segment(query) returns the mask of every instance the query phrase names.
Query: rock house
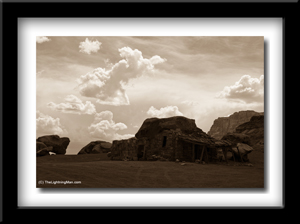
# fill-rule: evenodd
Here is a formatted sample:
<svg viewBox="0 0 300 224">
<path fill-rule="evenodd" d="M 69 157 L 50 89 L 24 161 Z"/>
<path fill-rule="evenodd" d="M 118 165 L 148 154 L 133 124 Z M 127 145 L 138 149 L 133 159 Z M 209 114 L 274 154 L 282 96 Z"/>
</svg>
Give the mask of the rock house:
<svg viewBox="0 0 300 224">
<path fill-rule="evenodd" d="M 114 141 L 111 149 L 112 159 L 133 160 L 158 160 L 156 159 L 174 161 L 176 160 L 193 162 L 197 160 L 200 162 L 203 161 L 208 162 L 216 159 L 217 153 L 218 150 L 222 149 L 223 153 L 227 153 L 227 149 L 230 148 L 230 143 L 226 141 L 214 139 L 197 127 L 194 119 L 190 119 L 182 116 L 176 116 L 168 118 L 149 118 L 144 121 L 141 127 L 133 138 L 122 140 L 116 140 Z"/>
</svg>

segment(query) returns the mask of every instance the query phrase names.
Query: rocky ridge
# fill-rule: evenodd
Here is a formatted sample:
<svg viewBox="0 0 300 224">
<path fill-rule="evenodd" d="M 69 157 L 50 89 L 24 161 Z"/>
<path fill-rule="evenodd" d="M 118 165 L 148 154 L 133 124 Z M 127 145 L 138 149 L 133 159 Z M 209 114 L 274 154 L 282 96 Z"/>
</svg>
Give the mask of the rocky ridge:
<svg viewBox="0 0 300 224">
<path fill-rule="evenodd" d="M 222 137 L 222 140 L 225 140 L 231 142 L 231 143 L 234 148 L 236 144 L 240 143 L 244 143 L 250 145 L 255 150 L 264 150 L 264 115 L 258 115 L 252 117 L 249 122 L 246 122 L 240 125 L 236 128 L 235 132 L 229 133 L 228 133 Z"/>
<path fill-rule="evenodd" d="M 242 111 L 236 112 L 227 117 L 220 117 L 214 120 L 214 122 L 207 134 L 214 138 L 221 140 L 220 139 L 225 135 L 230 132 L 235 132 L 235 129 L 240 125 L 246 122 L 249 122 L 252 117 L 256 115 L 262 115 L 265 113 L 263 112 L 258 112 L 251 110 L 245 110 L 247 111 Z"/>
</svg>

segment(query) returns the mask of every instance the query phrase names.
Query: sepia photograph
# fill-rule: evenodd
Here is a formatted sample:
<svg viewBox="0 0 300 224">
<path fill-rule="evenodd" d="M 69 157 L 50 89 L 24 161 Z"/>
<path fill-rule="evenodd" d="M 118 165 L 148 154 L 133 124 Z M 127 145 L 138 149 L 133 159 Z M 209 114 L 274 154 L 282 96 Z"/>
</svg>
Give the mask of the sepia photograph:
<svg viewBox="0 0 300 224">
<path fill-rule="evenodd" d="M 265 97 L 264 72 L 265 36 L 36 36 L 36 188 L 172 188 L 227 189 L 238 188 L 265 189 L 264 114 Z"/>
</svg>

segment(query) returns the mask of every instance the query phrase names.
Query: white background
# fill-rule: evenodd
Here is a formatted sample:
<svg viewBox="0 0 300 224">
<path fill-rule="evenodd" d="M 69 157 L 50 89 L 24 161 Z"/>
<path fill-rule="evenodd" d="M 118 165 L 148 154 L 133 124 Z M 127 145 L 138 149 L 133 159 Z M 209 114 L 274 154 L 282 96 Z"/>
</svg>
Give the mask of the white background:
<svg viewBox="0 0 300 224">
<path fill-rule="evenodd" d="M 283 207 L 283 173 L 282 112 L 283 50 L 282 28 L 283 22 L 281 18 L 148 18 L 76 18 L 72 19 L 58 18 L 19 18 L 18 23 L 18 123 L 18 207 L 65 206 L 102 206 L 106 207 L 113 206 L 178 206 L 183 207 L 187 206 L 208 207 L 212 206 L 249 207 Z M 264 36 L 265 40 L 265 145 L 265 189 L 226 189 L 222 190 L 206 189 L 184 189 L 158 190 L 94 189 L 42 189 L 36 188 L 36 64 L 36 36 L 84 36 L 90 36 Z"/>
</svg>

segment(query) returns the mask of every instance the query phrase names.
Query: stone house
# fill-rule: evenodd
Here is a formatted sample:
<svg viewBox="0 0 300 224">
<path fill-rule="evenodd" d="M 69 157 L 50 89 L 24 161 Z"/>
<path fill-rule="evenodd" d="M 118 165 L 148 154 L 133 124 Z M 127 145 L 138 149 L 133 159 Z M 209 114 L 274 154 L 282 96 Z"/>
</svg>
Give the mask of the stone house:
<svg viewBox="0 0 300 224">
<path fill-rule="evenodd" d="M 195 120 L 180 116 L 174 116 L 176 117 L 164 118 L 150 118 L 145 120 L 134 138 L 123 140 L 114 140 L 111 150 L 114 158 L 119 157 L 121 159 L 136 160 L 140 159 L 145 160 L 152 160 L 156 157 L 171 161 L 175 161 L 177 159 L 180 161 L 188 161 L 193 162 L 196 160 L 203 160 L 207 162 L 211 161 L 217 157 L 217 150 L 221 148 L 224 149 L 231 146 L 228 142 L 214 139 L 205 133 L 195 125 Z"/>
</svg>

